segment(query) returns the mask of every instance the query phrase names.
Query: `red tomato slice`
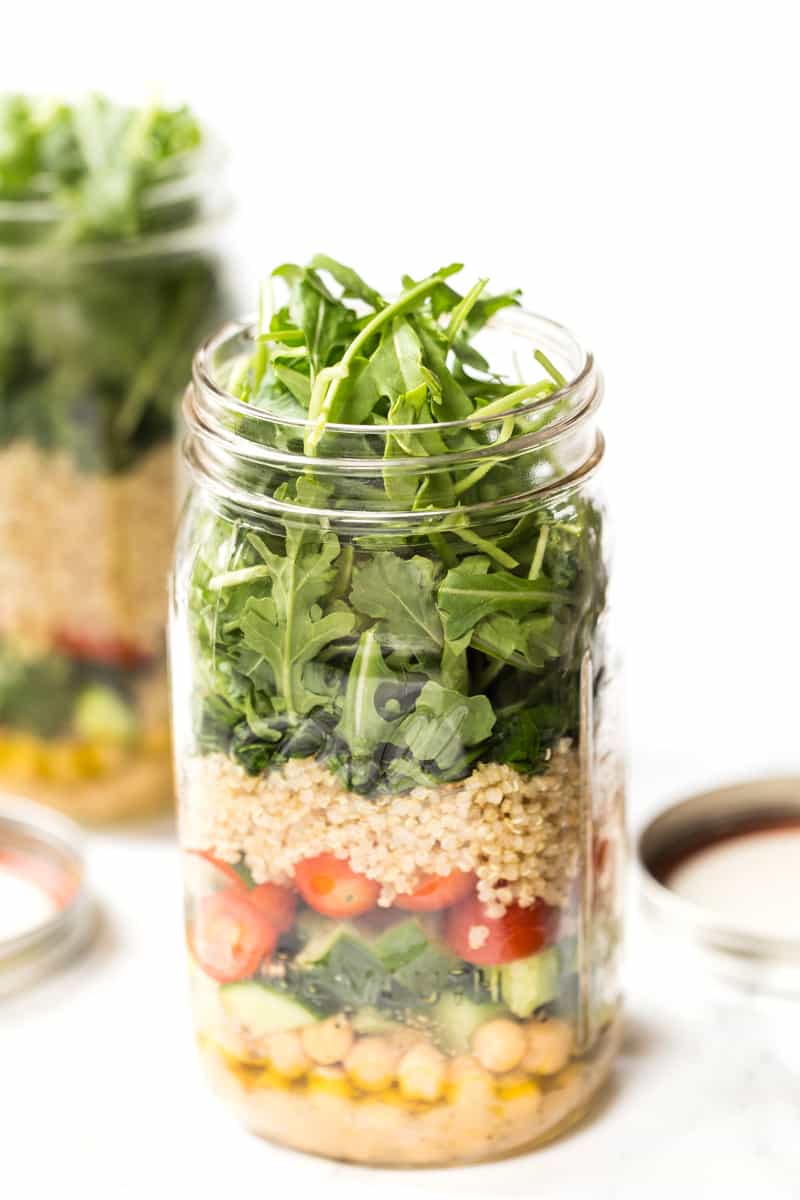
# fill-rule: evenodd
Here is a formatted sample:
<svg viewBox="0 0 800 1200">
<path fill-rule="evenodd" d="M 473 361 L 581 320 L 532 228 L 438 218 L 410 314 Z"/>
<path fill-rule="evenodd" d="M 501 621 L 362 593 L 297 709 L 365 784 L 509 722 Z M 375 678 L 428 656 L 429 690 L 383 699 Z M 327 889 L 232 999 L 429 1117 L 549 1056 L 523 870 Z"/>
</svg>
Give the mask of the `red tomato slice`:
<svg viewBox="0 0 800 1200">
<path fill-rule="evenodd" d="M 233 887 L 201 898 L 197 905 L 193 937 L 194 952 L 202 969 L 212 978 L 220 982 L 236 981 L 252 975 L 264 959 L 273 953 L 279 935 L 266 916 L 251 904 L 243 887 Z"/>
<path fill-rule="evenodd" d="M 378 883 L 352 870 L 347 862 L 330 853 L 324 853 L 316 857 L 300 862 L 295 869 L 295 882 L 304 900 L 319 913 L 334 918 L 354 917 L 366 912 L 375 906 L 380 890 Z"/>
<path fill-rule="evenodd" d="M 455 953 L 468 962 L 483 966 L 499 965 L 534 954 L 544 947 L 551 939 L 555 930 L 557 911 L 538 899 L 530 909 L 511 904 L 502 918 L 487 917 L 484 904 L 475 896 L 470 896 L 448 911 L 446 918 L 445 936 L 448 943 Z"/>
<path fill-rule="evenodd" d="M 279 934 L 287 932 L 293 923 L 296 906 L 296 896 L 290 889 L 267 881 L 250 889 L 247 893 L 247 900 L 267 917 L 272 925 Z"/>
<path fill-rule="evenodd" d="M 84 661 L 125 668 L 134 668 L 143 666 L 152 661 L 154 655 L 133 643 L 121 638 L 97 636 L 89 632 L 81 632 L 70 630 L 60 630 L 55 632 L 54 641 L 56 648 L 71 657 Z"/>
<path fill-rule="evenodd" d="M 425 876 L 422 881 L 412 893 L 399 894 L 393 902 L 394 906 L 407 911 L 435 911 L 450 907 L 465 897 L 475 886 L 475 874 L 455 869 L 446 876 L 432 875 Z"/>
</svg>

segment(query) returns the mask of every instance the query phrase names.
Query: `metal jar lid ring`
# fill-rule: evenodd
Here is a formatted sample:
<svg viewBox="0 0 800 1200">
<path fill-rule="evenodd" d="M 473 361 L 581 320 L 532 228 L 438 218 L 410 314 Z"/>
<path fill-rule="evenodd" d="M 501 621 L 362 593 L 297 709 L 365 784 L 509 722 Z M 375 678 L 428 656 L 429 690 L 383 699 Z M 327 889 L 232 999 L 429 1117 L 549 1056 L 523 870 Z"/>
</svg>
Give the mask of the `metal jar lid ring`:
<svg viewBox="0 0 800 1200">
<path fill-rule="evenodd" d="M 637 856 L 645 912 L 665 931 L 702 952 L 719 973 L 753 989 L 800 993 L 800 778 L 788 777 L 757 780 L 696 795 L 662 811 L 645 828 L 638 839 Z"/>
<path fill-rule="evenodd" d="M 35 906 L 35 915 L 28 920 L 21 916 L 18 929 L 13 925 L 0 940 L 0 997 L 11 995 L 28 986 L 78 954 L 88 943 L 96 927 L 96 909 L 87 889 L 82 840 L 79 830 L 71 821 L 40 806 L 26 801 L 3 799 L 0 803 L 0 870 L 27 884 L 42 902 Z"/>
</svg>

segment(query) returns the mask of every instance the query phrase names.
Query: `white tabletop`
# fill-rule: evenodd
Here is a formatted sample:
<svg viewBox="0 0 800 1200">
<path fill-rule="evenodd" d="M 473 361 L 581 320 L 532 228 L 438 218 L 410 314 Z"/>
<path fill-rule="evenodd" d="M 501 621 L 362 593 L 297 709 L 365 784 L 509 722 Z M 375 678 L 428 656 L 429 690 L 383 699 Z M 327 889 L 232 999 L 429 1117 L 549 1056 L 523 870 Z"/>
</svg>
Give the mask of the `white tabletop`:
<svg viewBox="0 0 800 1200">
<path fill-rule="evenodd" d="M 592 1118 L 572 1134 L 533 1154 L 494 1164 L 447 1170 L 377 1171 L 324 1162 L 273 1147 L 244 1133 L 207 1089 L 194 1058 L 181 947 L 179 864 L 170 828 L 94 837 L 91 847 L 91 873 L 106 924 L 96 946 L 78 965 L 0 1009 L 0 1108 L 3 1113 L 2 1172 L 13 1200 L 79 1194 L 86 1200 L 136 1196 L 239 1197 L 290 1188 L 296 1193 L 353 1198 L 379 1186 L 385 1196 L 534 1196 L 549 1200 L 619 1200 L 687 1196 L 796 1200 L 800 1176 L 800 1053 L 796 1006 L 728 989 L 701 974 L 682 976 L 680 956 L 644 923 L 632 896 L 626 963 L 627 1037 L 615 1078 Z M 640 824 L 645 812 L 682 788 L 709 781 L 696 763 L 635 763 L 633 825 Z"/>
</svg>

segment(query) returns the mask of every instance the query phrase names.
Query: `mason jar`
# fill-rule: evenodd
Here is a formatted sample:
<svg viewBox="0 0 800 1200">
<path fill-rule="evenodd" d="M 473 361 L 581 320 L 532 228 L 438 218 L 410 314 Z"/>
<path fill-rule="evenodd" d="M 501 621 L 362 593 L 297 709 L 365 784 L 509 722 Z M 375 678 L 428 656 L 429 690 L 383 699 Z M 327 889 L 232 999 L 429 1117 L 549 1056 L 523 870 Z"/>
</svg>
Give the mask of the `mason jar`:
<svg viewBox="0 0 800 1200">
<path fill-rule="evenodd" d="M 166 587 L 176 515 L 174 426 L 193 349 L 223 316 L 221 272 L 215 247 L 223 206 L 217 183 L 219 162 L 209 150 L 188 151 L 179 176 L 149 189 L 136 236 L 71 242 L 62 235 L 64 213 L 53 199 L 0 202 L 0 746 L 0 788 L 40 801 L 92 822 L 136 815 L 168 805 L 172 794 L 165 659 Z"/>
<path fill-rule="evenodd" d="M 596 481 L 604 444 L 595 422 L 603 385 L 594 361 L 559 324 L 521 312 L 492 319 L 480 343 L 489 362 L 509 365 L 537 346 L 567 380 L 555 394 L 500 417 L 474 418 L 467 440 L 464 421 L 437 425 L 438 454 L 414 455 L 425 426 L 327 426 L 314 454 L 304 454 L 305 421 L 258 411 L 234 398 L 232 382 L 253 354 L 255 328 L 229 325 L 199 351 L 185 405 L 191 489 L 179 537 L 171 610 L 174 734 L 186 883 L 187 931 L 197 1043 L 213 1085 L 255 1133 L 312 1153 L 373 1164 L 441 1164 L 483 1159 L 534 1146 L 572 1124 L 585 1112 L 609 1073 L 619 1038 L 620 872 L 623 854 L 623 771 L 616 700 L 616 666 L 609 640 L 605 516 Z M 412 504 L 422 475 L 429 504 Z M 387 438 L 403 439 L 403 453 L 387 453 Z"/>
</svg>

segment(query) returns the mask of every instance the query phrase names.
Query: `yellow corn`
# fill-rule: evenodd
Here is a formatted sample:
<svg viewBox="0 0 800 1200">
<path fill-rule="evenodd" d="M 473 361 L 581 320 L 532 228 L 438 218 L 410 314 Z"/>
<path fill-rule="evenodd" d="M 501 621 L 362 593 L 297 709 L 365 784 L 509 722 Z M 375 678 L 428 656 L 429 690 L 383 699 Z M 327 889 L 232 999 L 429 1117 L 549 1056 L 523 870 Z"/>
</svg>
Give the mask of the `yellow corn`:
<svg viewBox="0 0 800 1200">
<path fill-rule="evenodd" d="M 56 783 L 67 783 L 110 775 L 119 770 L 129 754 L 144 753 L 158 755 L 165 753 L 169 745 L 168 732 L 164 729 L 150 731 L 144 735 L 139 745 L 126 749 L 117 742 L 97 739 L 90 740 L 73 738 L 46 739 L 27 733 L 7 730 L 0 732 L 0 772 L 10 778 L 21 781 L 43 779 Z"/>
</svg>

